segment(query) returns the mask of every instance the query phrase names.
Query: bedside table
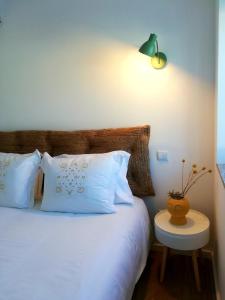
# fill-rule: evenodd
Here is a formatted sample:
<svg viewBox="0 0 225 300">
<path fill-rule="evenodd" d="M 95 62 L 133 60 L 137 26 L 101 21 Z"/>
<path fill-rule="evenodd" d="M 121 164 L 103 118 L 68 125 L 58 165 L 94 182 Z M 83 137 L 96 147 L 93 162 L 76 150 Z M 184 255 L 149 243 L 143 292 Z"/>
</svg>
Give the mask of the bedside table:
<svg viewBox="0 0 225 300">
<path fill-rule="evenodd" d="M 160 282 L 163 282 L 164 278 L 168 248 L 179 250 L 187 250 L 192 251 L 192 257 L 196 286 L 198 291 L 201 291 L 199 272 L 197 258 L 199 248 L 200 249 L 208 243 L 209 239 L 209 231 L 210 223 L 208 218 L 203 214 L 195 210 L 189 210 L 188 214 L 186 215 L 187 219 L 187 224 L 183 225 L 174 225 L 169 222 L 171 215 L 167 210 L 162 210 L 156 215 L 154 219 L 155 229 L 155 233 L 156 237 L 164 246 L 162 263 L 160 277 Z"/>
</svg>

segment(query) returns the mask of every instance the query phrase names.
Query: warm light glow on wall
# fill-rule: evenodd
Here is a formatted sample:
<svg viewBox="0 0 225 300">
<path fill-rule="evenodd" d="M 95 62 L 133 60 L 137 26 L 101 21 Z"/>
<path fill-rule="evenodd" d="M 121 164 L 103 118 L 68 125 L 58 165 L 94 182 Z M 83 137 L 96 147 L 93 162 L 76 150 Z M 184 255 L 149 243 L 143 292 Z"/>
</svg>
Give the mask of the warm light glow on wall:
<svg viewBox="0 0 225 300">
<path fill-rule="evenodd" d="M 163 69 L 159 72 L 156 72 L 150 65 L 150 60 L 148 56 L 141 55 L 137 52 L 135 48 L 126 49 L 126 57 L 125 55 L 121 66 L 120 73 L 121 79 L 125 85 L 134 91 L 136 91 L 138 95 L 145 95 L 143 94 L 149 95 L 150 89 L 152 94 L 160 94 L 162 97 L 162 94 L 167 91 L 165 89 L 171 79 L 171 73 L 173 68 L 170 66 L 166 66 L 168 67 Z"/>
</svg>

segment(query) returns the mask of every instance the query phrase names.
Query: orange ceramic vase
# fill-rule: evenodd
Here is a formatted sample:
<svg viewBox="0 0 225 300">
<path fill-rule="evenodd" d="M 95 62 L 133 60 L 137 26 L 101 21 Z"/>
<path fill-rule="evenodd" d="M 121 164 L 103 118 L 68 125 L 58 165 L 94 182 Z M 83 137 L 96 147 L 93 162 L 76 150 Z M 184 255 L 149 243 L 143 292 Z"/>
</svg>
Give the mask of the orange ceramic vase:
<svg viewBox="0 0 225 300">
<path fill-rule="evenodd" d="M 177 199 L 169 198 L 167 203 L 167 207 L 169 212 L 171 215 L 170 222 L 175 225 L 183 225 L 187 223 L 186 214 L 188 213 L 189 209 L 189 203 L 187 199 L 185 198 L 179 200 Z"/>
</svg>

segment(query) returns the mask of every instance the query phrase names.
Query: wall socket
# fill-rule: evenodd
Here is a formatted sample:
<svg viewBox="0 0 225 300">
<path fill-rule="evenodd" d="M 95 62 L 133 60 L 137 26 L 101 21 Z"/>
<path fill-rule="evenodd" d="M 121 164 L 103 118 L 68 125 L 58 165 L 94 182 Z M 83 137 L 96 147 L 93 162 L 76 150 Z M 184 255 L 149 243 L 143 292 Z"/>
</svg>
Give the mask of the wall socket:
<svg viewBox="0 0 225 300">
<path fill-rule="evenodd" d="M 157 155 L 157 160 L 160 161 L 168 161 L 168 151 L 163 151 L 159 150 L 158 149 L 157 153 L 156 157 Z"/>
</svg>

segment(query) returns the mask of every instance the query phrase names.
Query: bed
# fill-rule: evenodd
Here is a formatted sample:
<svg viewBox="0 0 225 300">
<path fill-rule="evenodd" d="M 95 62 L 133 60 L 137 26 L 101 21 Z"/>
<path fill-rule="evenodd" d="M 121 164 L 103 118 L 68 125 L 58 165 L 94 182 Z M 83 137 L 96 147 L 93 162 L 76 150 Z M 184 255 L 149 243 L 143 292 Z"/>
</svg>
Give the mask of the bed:
<svg viewBox="0 0 225 300">
<path fill-rule="evenodd" d="M 0 152 L 28 153 L 37 148 L 42 152 L 47 151 L 53 155 L 65 153 L 77 154 L 90 153 L 100 153 L 120 149 L 131 153 L 128 171 L 128 181 L 135 197 L 133 205 L 118 205 L 116 214 L 80 214 L 49 212 L 44 212 L 39 210 L 40 203 L 36 203 L 35 207 L 30 209 L 21 209 L 0 207 L 0 300 L 45 300 L 49 299 L 62 300 L 126 300 L 131 299 L 134 288 L 145 266 L 149 248 L 150 226 L 149 217 L 145 204 L 139 197 L 154 194 L 149 169 L 148 145 L 150 132 L 150 126 L 141 126 L 132 128 L 67 132 L 41 131 L 0 132 Z"/>
</svg>

